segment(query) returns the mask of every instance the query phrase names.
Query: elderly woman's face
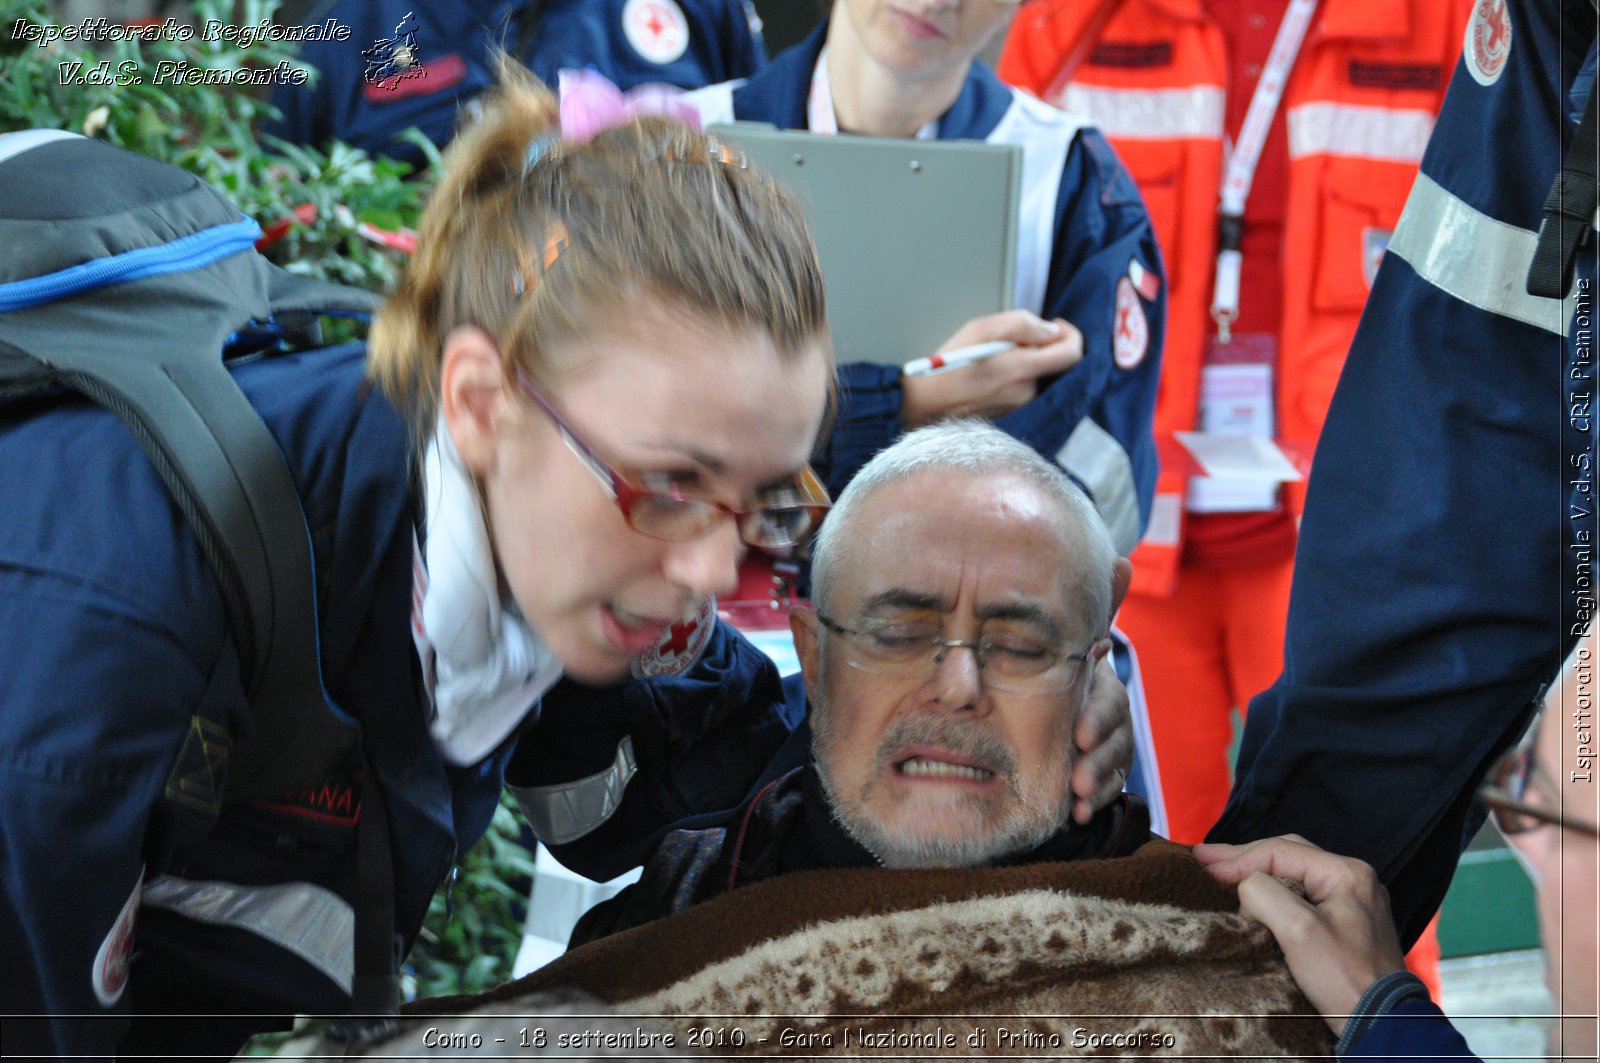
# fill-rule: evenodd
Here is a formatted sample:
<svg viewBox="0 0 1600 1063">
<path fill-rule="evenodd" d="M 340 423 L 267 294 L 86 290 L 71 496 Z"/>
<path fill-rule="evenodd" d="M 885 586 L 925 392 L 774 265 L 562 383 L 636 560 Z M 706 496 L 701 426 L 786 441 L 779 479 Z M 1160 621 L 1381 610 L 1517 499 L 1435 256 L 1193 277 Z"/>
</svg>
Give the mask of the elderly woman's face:
<svg viewBox="0 0 1600 1063">
<path fill-rule="evenodd" d="M 860 37 L 864 50 L 885 67 L 912 81 L 949 74 L 957 69 L 963 70 L 1007 23 L 1017 6 L 1004 0 L 837 0 L 832 17 Z"/>
<path fill-rule="evenodd" d="M 831 364 L 822 341 L 785 358 L 762 331 L 707 324 L 685 314 L 644 305 L 629 318 L 555 353 L 554 364 L 576 367 L 549 380 L 548 396 L 567 422 L 616 471 L 633 484 L 671 487 L 743 510 L 772 487 L 790 484 L 807 460 L 822 417 Z M 685 542 L 656 539 L 630 528 L 609 491 L 558 435 L 548 417 L 517 395 L 507 400 L 491 468 L 479 471 L 500 575 L 532 627 L 575 679 L 604 683 L 627 677 L 632 660 L 710 595 L 734 589 L 743 547 L 733 520 L 723 520 L 702 536 Z"/>
</svg>

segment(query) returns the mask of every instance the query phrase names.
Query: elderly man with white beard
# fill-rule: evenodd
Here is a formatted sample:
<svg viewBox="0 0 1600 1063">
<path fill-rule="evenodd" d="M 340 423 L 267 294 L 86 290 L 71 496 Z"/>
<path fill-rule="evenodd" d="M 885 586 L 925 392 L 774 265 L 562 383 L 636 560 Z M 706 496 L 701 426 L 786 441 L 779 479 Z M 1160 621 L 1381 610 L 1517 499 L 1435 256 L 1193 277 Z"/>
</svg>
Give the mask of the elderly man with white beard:
<svg viewBox="0 0 1600 1063">
<path fill-rule="evenodd" d="M 806 764 L 771 779 L 726 827 L 673 832 L 655 851 L 639 882 L 586 914 L 572 935 L 574 945 L 661 917 L 731 890 L 789 872 L 839 867 L 972 867 L 1127 855 L 1150 838 L 1148 811 L 1130 794 L 1077 823 L 1072 780 L 1077 719 L 1092 686 L 1109 678 L 1109 623 L 1130 575 L 1092 503 L 1075 484 L 1026 445 L 979 421 L 949 422 L 910 433 L 869 461 L 841 496 L 814 544 L 813 606 L 796 608 L 790 616 L 811 722 L 790 740 L 811 747 Z"/>
</svg>

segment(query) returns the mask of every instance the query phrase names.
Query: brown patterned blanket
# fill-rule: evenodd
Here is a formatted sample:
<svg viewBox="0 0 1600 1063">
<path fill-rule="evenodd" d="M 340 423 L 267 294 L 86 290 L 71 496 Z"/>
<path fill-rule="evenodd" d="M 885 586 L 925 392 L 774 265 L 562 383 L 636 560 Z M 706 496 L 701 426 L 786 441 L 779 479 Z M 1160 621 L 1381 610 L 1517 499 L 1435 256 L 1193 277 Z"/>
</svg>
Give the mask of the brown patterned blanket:
<svg viewBox="0 0 1600 1063">
<path fill-rule="evenodd" d="M 574 950 L 534 974 L 475 997 L 439 998 L 411 1006 L 402 1031 L 370 1047 L 371 1054 L 391 1057 L 418 1047 L 429 1029 L 480 1056 L 501 1048 L 561 1055 L 782 1055 L 826 1058 L 986 1056 L 1112 1056 L 1128 1058 L 1297 1058 L 1331 1055 L 1332 1037 L 1291 979 L 1268 932 L 1238 915 L 1234 892 L 1214 882 L 1181 846 L 1155 841 L 1126 859 L 954 871 L 841 870 L 781 876 Z"/>
</svg>

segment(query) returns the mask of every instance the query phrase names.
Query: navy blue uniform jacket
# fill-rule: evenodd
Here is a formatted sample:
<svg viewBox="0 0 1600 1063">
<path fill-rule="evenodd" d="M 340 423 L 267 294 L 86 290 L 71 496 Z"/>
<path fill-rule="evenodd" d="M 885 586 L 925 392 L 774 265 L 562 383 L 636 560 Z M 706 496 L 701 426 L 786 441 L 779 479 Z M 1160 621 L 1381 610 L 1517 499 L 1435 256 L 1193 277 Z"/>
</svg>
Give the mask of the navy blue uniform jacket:
<svg viewBox="0 0 1600 1063">
<path fill-rule="evenodd" d="M 1291 832 L 1374 865 L 1391 892 L 1396 919 L 1407 942 L 1419 933 L 1445 894 L 1459 853 L 1484 820 L 1472 791 L 1496 756 L 1525 728 L 1537 691 L 1555 675 L 1595 608 L 1596 450 L 1594 331 L 1596 247 L 1591 231 L 1566 300 L 1530 296 L 1524 287 L 1545 200 L 1594 79 L 1596 16 L 1591 0 L 1513 0 L 1478 6 L 1419 174 L 1379 270 L 1319 441 L 1296 560 L 1283 675 L 1249 706 L 1234 790 L 1212 840 L 1239 841 Z"/>
<path fill-rule="evenodd" d="M 336 1013 L 347 1009 L 352 963 L 355 795 L 349 775 L 336 776 L 321 790 L 217 811 L 225 767 L 209 737 L 249 733 L 249 713 L 221 596 L 198 546 L 143 451 L 116 417 L 73 396 L 0 408 L 0 829 L 0 1013 L 105 1016 L 6 1024 L 6 1051 L 111 1056 L 136 1012 Z M 245 363 L 235 375 L 281 446 L 300 490 L 315 550 L 324 684 L 333 702 L 362 724 L 370 764 L 384 786 L 393 827 L 397 928 L 408 947 L 452 862 L 487 828 L 512 754 L 527 755 L 526 782 L 562 782 L 582 773 L 578 752 L 594 737 L 598 762 L 609 761 L 633 705 L 672 717 L 672 730 L 638 742 L 637 811 L 577 851 L 605 869 L 632 867 L 655 841 L 650 832 L 684 813 L 736 806 L 748 780 L 701 767 L 673 789 L 670 776 L 702 735 L 713 758 L 754 749 L 756 771 L 790 730 L 774 671 L 764 656 L 720 624 L 697 668 L 683 676 L 599 692 L 562 684 L 545 697 L 555 717 L 523 730 L 480 764 L 447 767 L 428 735 L 410 626 L 414 513 L 410 484 L 413 441 L 400 416 L 365 384 L 359 346 Z M 132 976 L 120 982 L 113 962 L 120 913 L 134 897 Z M 545 762 L 527 752 L 561 735 Z M 585 722 L 562 735 L 562 720 Z"/>
</svg>

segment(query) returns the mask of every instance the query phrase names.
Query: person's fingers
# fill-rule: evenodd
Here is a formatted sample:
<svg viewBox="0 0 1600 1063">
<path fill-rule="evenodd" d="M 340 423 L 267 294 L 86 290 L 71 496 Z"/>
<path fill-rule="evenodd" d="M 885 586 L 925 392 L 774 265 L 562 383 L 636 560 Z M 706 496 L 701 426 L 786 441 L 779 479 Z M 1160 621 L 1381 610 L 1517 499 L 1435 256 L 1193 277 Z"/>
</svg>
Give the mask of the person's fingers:
<svg viewBox="0 0 1600 1063">
<path fill-rule="evenodd" d="M 1336 1034 L 1342 1032 L 1346 1017 L 1365 991 L 1379 977 L 1403 966 L 1403 956 L 1396 938 L 1384 888 L 1365 862 L 1328 853 L 1299 838 L 1279 837 L 1241 846 L 1197 845 L 1196 856 L 1220 880 L 1237 880 L 1241 914 L 1265 924 L 1276 940 L 1293 977 Z M 1294 883 L 1304 884 L 1304 897 L 1293 888 Z"/>
<path fill-rule="evenodd" d="M 1315 903 L 1333 899 L 1349 899 L 1369 909 L 1380 908 L 1387 914 L 1387 894 L 1373 868 L 1361 860 L 1333 855 L 1315 849 L 1318 856 L 1314 859 L 1307 859 L 1297 880 L 1303 882 L 1308 899 Z"/>
<path fill-rule="evenodd" d="M 1088 694 L 1074 726 L 1073 741 L 1078 752 L 1070 782 L 1074 797 L 1073 818 L 1080 823 L 1087 823 L 1096 811 L 1114 801 L 1123 790 L 1133 758 L 1134 744 L 1128 694 L 1118 678 L 1108 655 L 1104 654 L 1096 661 Z"/>
<path fill-rule="evenodd" d="M 1074 724 L 1073 738 L 1075 747 L 1081 751 L 1087 752 L 1099 748 L 1120 729 L 1127 728 L 1131 732 L 1130 700 L 1125 686 L 1120 681 L 1108 653 L 1092 663 L 1093 671 L 1088 694 Z"/>
<path fill-rule="evenodd" d="M 1099 809 L 1107 806 L 1119 796 L 1125 787 L 1131 762 L 1131 741 L 1121 729 L 1092 751 L 1080 756 L 1072 774 L 1071 787 L 1074 797 L 1074 819 L 1080 823 L 1087 823 Z"/>
<path fill-rule="evenodd" d="M 1192 847 L 1193 856 L 1203 865 L 1210 866 L 1234 859 L 1244 847 L 1235 844 L 1219 843 L 1199 843 Z"/>
<path fill-rule="evenodd" d="M 1262 874 L 1300 884 L 1308 901 L 1313 904 L 1335 901 L 1352 903 L 1386 916 L 1388 911 L 1386 892 L 1372 867 L 1363 861 L 1327 852 L 1298 836 L 1285 836 L 1251 843 L 1219 856 L 1213 846 L 1196 847 L 1196 857 L 1220 882 L 1243 884 L 1251 875 Z"/>
<path fill-rule="evenodd" d="M 997 393 L 1004 389 L 1025 389 L 1030 398 L 1037 389 L 1037 378 L 1044 373 L 1056 371 L 1050 368 L 1061 360 L 1056 356 L 1042 354 L 1040 348 L 1016 347 L 1001 352 L 989 358 L 950 370 L 946 375 L 958 379 L 964 374 L 973 387 L 987 388 Z"/>
<path fill-rule="evenodd" d="M 1341 861 L 1345 859 L 1327 853 L 1297 836 L 1285 836 L 1253 842 L 1240 846 L 1201 845 L 1195 847 L 1195 856 L 1222 882 L 1237 883 L 1252 873 L 1259 872 L 1302 882 L 1326 861 Z M 1219 855 L 1217 850 L 1229 850 Z"/>
<path fill-rule="evenodd" d="M 1023 367 L 1034 377 L 1050 376 L 1071 369 L 1082 361 L 1084 352 L 1083 335 L 1077 328 L 1066 322 L 1057 320 L 1062 330 L 1059 338 L 1039 345 L 1019 347 L 1017 364 Z"/>
<path fill-rule="evenodd" d="M 1286 942 L 1303 942 L 1322 927 L 1316 908 L 1277 878 L 1261 872 L 1253 872 L 1239 882 L 1240 910 L 1242 914 L 1266 925 L 1288 952 L 1289 946 Z"/>
<path fill-rule="evenodd" d="M 1117 732 L 1108 742 L 1086 754 L 1081 755 L 1074 767 L 1071 779 L 1071 789 L 1074 796 L 1073 819 L 1081 824 L 1087 823 L 1097 811 L 1113 802 L 1122 791 L 1127 779 L 1127 764 L 1131 761 Z"/>
<path fill-rule="evenodd" d="M 1002 340 L 1028 346 L 1036 346 L 1055 343 L 1064 339 L 1064 322 L 1048 321 L 1027 310 L 1014 309 L 971 319 L 959 328 L 939 349 L 940 353 L 958 348 L 986 342 Z"/>
<path fill-rule="evenodd" d="M 909 429 L 949 417 L 998 418 L 1033 401 L 1038 392 L 1040 378 L 1057 374 L 1081 362 L 1084 342 L 1078 329 L 1062 321 L 1048 322 L 1031 313 L 1017 310 L 971 320 L 941 347 L 941 352 L 1002 338 L 1018 345 L 987 358 L 936 374 L 907 376 L 902 379 L 902 426 Z"/>
</svg>

